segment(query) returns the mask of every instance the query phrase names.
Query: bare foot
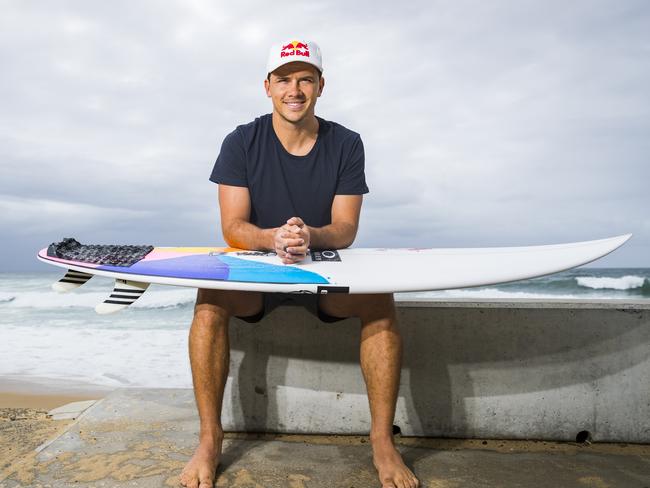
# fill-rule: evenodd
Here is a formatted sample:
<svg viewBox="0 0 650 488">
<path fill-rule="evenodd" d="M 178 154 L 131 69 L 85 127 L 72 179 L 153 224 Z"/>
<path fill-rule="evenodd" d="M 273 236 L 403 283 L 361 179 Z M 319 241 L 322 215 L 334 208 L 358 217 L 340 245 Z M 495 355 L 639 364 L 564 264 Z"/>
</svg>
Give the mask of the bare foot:
<svg viewBox="0 0 650 488">
<path fill-rule="evenodd" d="M 373 462 L 378 473 L 382 488 L 418 488 L 419 482 L 413 473 L 404 463 L 400 454 L 396 449 L 391 438 L 384 440 L 376 440 L 372 441 L 373 451 Z"/>
<path fill-rule="evenodd" d="M 182 486 L 189 488 L 213 488 L 217 466 L 221 455 L 222 437 L 215 440 L 205 438 L 200 440 L 199 444 L 193 456 L 182 471 L 180 478 Z"/>
</svg>

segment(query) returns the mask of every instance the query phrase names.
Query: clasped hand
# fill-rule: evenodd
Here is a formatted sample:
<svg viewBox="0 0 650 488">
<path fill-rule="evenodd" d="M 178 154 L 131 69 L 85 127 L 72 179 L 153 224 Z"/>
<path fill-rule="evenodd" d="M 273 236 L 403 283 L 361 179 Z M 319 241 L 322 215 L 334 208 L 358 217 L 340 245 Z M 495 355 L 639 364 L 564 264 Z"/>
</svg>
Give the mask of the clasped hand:
<svg viewBox="0 0 650 488">
<path fill-rule="evenodd" d="M 294 264 L 304 260 L 309 249 L 310 241 L 310 236 L 308 226 L 298 217 L 292 217 L 281 227 L 277 229 L 274 239 L 275 251 L 284 264 Z"/>
</svg>

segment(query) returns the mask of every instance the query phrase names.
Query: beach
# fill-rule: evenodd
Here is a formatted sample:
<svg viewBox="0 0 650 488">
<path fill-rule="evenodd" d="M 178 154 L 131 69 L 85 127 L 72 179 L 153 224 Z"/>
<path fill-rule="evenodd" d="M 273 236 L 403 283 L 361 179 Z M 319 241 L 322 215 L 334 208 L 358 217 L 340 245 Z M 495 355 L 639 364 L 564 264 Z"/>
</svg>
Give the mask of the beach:
<svg viewBox="0 0 650 488">
<path fill-rule="evenodd" d="M 46 386 L 37 382 L 18 381 L 14 379 L 0 379 L 0 481 L 10 476 L 24 483 L 28 483 L 32 472 L 35 462 L 36 449 L 62 434 L 73 421 L 72 419 L 54 420 L 47 414 L 50 410 L 73 402 L 99 399 L 104 392 L 89 389 L 85 391 L 80 389 L 79 385 L 66 387 Z"/>
</svg>

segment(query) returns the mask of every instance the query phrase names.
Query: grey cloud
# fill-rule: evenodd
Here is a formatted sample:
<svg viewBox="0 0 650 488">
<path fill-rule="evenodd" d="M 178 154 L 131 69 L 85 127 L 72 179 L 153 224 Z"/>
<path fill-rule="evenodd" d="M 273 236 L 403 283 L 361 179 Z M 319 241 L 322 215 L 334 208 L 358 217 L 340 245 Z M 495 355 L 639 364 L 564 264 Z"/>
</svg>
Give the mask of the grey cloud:
<svg viewBox="0 0 650 488">
<path fill-rule="evenodd" d="M 13 214 L 1 221 L 13 244 L 0 262 L 2 270 L 36 267 L 30 250 L 37 241 L 46 244 L 70 233 L 70 227 L 87 241 L 193 245 L 221 243 L 215 188 L 207 179 L 223 137 L 236 126 L 272 109 L 262 90 L 267 44 L 289 35 L 306 35 L 318 41 L 324 50 L 326 87 L 316 113 L 361 132 L 366 147 L 368 180 L 372 193 L 366 197 L 357 246 L 479 246 L 564 242 L 634 231 L 635 239 L 599 265 L 650 266 L 647 182 L 649 178 L 650 86 L 650 6 L 644 1 L 569 1 L 560 6 L 536 1 L 384 2 L 312 2 L 291 7 L 291 12 L 263 3 L 229 5 L 197 0 L 189 2 L 20 2 L 4 4 L 0 25 L 0 106 L 0 195 Z M 57 224 L 51 213 L 62 206 L 70 213 Z M 35 202 L 41 202 L 49 211 L 35 212 Z M 79 208 L 76 223 L 70 205 Z"/>
</svg>

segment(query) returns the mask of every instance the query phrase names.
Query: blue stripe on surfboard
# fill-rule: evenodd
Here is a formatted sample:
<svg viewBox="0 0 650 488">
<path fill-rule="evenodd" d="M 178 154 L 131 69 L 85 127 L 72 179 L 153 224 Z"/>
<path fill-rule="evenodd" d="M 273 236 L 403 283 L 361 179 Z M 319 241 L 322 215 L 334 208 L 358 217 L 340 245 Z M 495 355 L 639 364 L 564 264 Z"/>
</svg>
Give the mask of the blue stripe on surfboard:
<svg viewBox="0 0 650 488">
<path fill-rule="evenodd" d="M 323 277 L 316 273 L 304 270 L 297 266 L 277 265 L 252 261 L 230 256 L 222 255 L 218 257 L 227 264 L 230 270 L 229 280 L 243 282 L 285 283 L 286 284 L 296 283 L 307 284 L 326 284 L 330 282 Z"/>
<path fill-rule="evenodd" d="M 197 255 L 191 255 L 166 259 L 150 260 L 146 260 L 140 261 L 128 267 L 122 267 L 106 265 L 99 266 L 95 269 L 130 274 L 138 274 L 142 275 L 192 279 L 204 279 L 227 280 L 229 275 L 228 265 L 219 260 L 216 256 L 211 256 L 207 254 L 201 254 Z"/>
<path fill-rule="evenodd" d="M 166 259 L 150 260 L 143 260 L 129 267 L 121 267 L 105 265 L 99 266 L 95 269 L 129 274 L 135 274 L 190 279 L 205 279 L 244 282 L 276 283 L 281 284 L 301 283 L 308 284 L 329 284 L 328 280 L 316 273 L 292 266 L 278 265 L 258 262 L 230 256 L 220 255 L 199 254 Z"/>
</svg>

